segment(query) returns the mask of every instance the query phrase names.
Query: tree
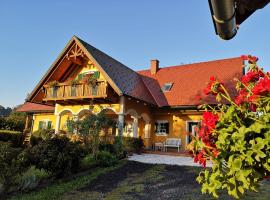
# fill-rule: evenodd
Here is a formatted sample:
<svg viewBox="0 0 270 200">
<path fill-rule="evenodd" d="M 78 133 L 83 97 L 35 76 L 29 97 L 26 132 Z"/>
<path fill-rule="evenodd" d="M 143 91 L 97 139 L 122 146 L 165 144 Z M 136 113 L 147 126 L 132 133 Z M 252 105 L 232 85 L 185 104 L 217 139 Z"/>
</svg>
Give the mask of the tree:
<svg viewBox="0 0 270 200">
<path fill-rule="evenodd" d="M 11 130 L 22 131 L 24 130 L 25 122 L 26 118 L 26 114 L 24 113 L 12 111 L 10 115 L 9 116 L 5 118 L 7 129 Z"/>
<path fill-rule="evenodd" d="M 208 105 L 203 106 L 206 110 L 203 115 L 202 124 L 200 128 L 198 137 L 195 137 L 192 143 L 189 147 L 193 154 L 195 162 L 198 162 L 205 167 L 207 160 L 211 160 L 213 164 L 211 170 L 203 169 L 197 179 L 198 182 L 202 184 L 202 192 L 211 194 L 218 198 L 218 191 L 224 189 L 228 191 L 228 194 L 235 198 L 239 198 L 248 190 L 256 190 L 260 181 L 270 176 L 270 74 L 265 72 L 257 66 L 257 58 L 253 56 L 243 56 L 242 58 L 249 62 L 249 70 L 241 79 L 237 81 L 236 88 L 239 94 L 234 98 L 230 97 L 223 83 L 215 77 L 210 77 L 210 82 L 204 92 L 208 95 L 212 95 L 216 96 L 217 101 L 225 100 L 227 104 L 223 103 L 215 107 Z"/>
<path fill-rule="evenodd" d="M 0 105 L 0 117 L 3 116 L 1 117 L 5 117 L 9 115 L 12 111 L 12 109 L 8 107 L 6 108 Z"/>
<path fill-rule="evenodd" d="M 106 112 L 107 111 L 103 110 L 101 112 L 95 115 L 94 114 L 87 117 L 81 120 L 69 120 L 67 124 L 68 124 L 69 130 L 75 130 L 75 132 L 87 137 L 90 137 L 92 154 L 96 158 L 97 152 L 98 154 L 99 142 L 99 138 L 101 131 L 106 129 L 115 127 L 116 125 L 116 121 L 111 119 L 106 116 Z"/>
</svg>

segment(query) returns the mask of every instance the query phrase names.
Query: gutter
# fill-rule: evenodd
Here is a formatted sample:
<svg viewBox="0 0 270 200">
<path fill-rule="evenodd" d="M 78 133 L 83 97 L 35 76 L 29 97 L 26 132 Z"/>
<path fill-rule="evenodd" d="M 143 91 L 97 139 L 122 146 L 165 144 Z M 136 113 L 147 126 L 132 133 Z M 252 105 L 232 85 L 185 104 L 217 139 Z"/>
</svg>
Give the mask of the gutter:
<svg viewBox="0 0 270 200">
<path fill-rule="evenodd" d="M 236 16 L 236 8 L 235 1 L 233 0 L 208 0 L 213 21 L 215 29 L 216 34 L 221 38 L 225 40 L 229 40 L 233 38 L 236 34 L 237 33 Z"/>
</svg>

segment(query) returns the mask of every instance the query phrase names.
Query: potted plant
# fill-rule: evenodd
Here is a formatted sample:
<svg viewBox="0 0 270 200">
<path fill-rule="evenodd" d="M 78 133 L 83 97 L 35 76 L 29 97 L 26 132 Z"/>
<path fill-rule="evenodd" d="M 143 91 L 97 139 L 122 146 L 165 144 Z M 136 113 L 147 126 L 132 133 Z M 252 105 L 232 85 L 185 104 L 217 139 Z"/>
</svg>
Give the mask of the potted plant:
<svg viewBox="0 0 270 200">
<path fill-rule="evenodd" d="M 73 81 L 72 79 L 70 83 L 71 87 L 71 96 L 76 96 L 76 85 L 78 85 L 79 81 L 75 79 L 73 79 Z"/>
<path fill-rule="evenodd" d="M 50 82 L 47 84 L 50 88 L 51 86 L 52 97 L 57 97 L 57 92 L 59 84 L 59 82 L 55 80 Z"/>
<path fill-rule="evenodd" d="M 97 78 L 95 76 L 91 76 L 87 79 L 87 83 L 92 89 L 92 95 L 95 95 L 93 96 L 97 95 L 97 91 L 98 87 Z"/>
</svg>

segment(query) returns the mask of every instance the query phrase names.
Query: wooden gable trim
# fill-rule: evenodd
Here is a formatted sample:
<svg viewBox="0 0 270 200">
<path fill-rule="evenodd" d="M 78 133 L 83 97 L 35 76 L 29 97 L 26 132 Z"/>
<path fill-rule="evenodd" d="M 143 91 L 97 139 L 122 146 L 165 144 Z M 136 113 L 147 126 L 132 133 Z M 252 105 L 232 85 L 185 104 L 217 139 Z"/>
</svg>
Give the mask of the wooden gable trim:
<svg viewBox="0 0 270 200">
<path fill-rule="evenodd" d="M 74 38 L 75 40 L 79 46 L 84 52 L 89 59 L 94 63 L 104 76 L 105 78 L 116 92 L 119 96 L 123 95 L 123 93 L 114 82 L 107 73 L 103 69 L 95 59 L 88 51 L 84 46 L 77 38 L 75 35 Z"/>
<path fill-rule="evenodd" d="M 122 91 L 121 91 L 109 76 L 105 71 L 88 51 L 84 46 L 77 38 L 76 36 L 73 36 L 59 55 L 50 67 L 42 78 L 38 83 L 34 89 L 26 100 L 27 102 L 29 101 L 30 102 L 35 98 L 42 87 L 45 83 L 57 69 L 66 57 L 66 54 L 68 51 L 70 49 L 76 44 L 82 49 L 84 54 L 93 62 L 104 76 L 105 78 L 112 87 L 116 92 L 119 96 L 123 95 Z"/>
<path fill-rule="evenodd" d="M 71 46 L 74 41 L 73 37 L 67 44 L 64 49 L 63 49 L 59 55 L 52 64 L 40 81 L 38 83 L 34 89 L 30 94 L 29 97 L 27 97 L 26 101 L 29 102 L 27 101 L 31 102 L 36 96 L 41 88 L 44 84 L 51 76 L 62 62 L 65 58 L 65 55 L 69 48 L 72 48 L 72 46 Z"/>
</svg>

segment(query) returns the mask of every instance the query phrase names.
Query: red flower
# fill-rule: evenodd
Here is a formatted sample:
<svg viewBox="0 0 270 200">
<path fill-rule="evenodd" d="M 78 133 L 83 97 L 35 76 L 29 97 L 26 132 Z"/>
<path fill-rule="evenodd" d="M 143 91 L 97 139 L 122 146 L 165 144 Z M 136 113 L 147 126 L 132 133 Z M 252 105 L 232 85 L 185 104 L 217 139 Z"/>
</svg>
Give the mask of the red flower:
<svg viewBox="0 0 270 200">
<path fill-rule="evenodd" d="M 217 158 L 220 152 L 216 149 L 215 150 L 214 148 L 212 152 L 214 157 Z"/>
<path fill-rule="evenodd" d="M 256 112 L 257 106 L 258 105 L 252 104 L 250 105 L 250 109 L 252 112 Z"/>
<path fill-rule="evenodd" d="M 215 139 L 213 137 L 212 132 L 214 128 L 215 130 L 216 124 L 219 118 L 218 115 L 214 114 L 211 112 L 205 112 L 203 115 L 202 125 L 199 131 L 199 138 L 201 138 L 203 143 L 207 146 L 211 147 L 215 147 Z"/>
<path fill-rule="evenodd" d="M 242 60 L 246 61 L 246 60 L 251 64 L 255 64 L 258 60 L 258 58 L 254 56 L 248 55 L 241 55 Z"/>
<path fill-rule="evenodd" d="M 207 126 L 208 127 L 210 131 L 215 128 L 216 124 L 219 119 L 219 116 L 210 112 L 206 111 L 208 112 L 204 112 L 203 117 L 202 124 L 203 126 Z"/>
<path fill-rule="evenodd" d="M 203 91 L 206 95 L 207 95 L 211 94 L 216 96 L 219 93 L 224 93 L 224 91 L 222 87 L 220 87 L 224 84 L 223 83 L 219 81 L 216 77 L 212 76 L 210 77 L 210 81 L 207 86 Z"/>
<path fill-rule="evenodd" d="M 245 60 L 243 61 L 248 60 L 248 56 L 246 55 L 241 55 L 242 60 Z"/>
<path fill-rule="evenodd" d="M 252 90 L 253 94 L 256 95 L 265 95 L 269 93 L 270 93 L 270 81 L 268 77 L 263 77 L 265 78 L 260 79 L 257 85 L 256 84 Z"/>
<path fill-rule="evenodd" d="M 247 89 L 243 89 L 239 91 L 239 95 L 234 99 L 236 100 L 234 100 L 237 105 L 240 105 L 246 101 L 247 94 L 248 94 L 246 90 Z"/>
<path fill-rule="evenodd" d="M 242 83 L 247 84 L 251 82 L 254 82 L 259 80 L 261 78 L 259 77 L 264 77 L 264 75 L 260 70 L 258 71 L 250 71 L 241 78 Z"/>
<path fill-rule="evenodd" d="M 248 62 L 251 64 L 255 64 L 258 60 L 258 58 L 254 56 L 249 55 L 248 58 Z"/>
<path fill-rule="evenodd" d="M 206 153 L 204 149 L 200 150 L 202 151 L 198 151 L 200 152 L 194 156 L 194 161 L 195 163 L 199 162 L 199 164 L 200 164 L 204 167 L 206 167 L 206 162 L 207 158 L 206 157 Z"/>
<path fill-rule="evenodd" d="M 212 82 L 216 81 L 216 80 L 215 76 L 211 76 L 210 79 L 210 81 L 214 81 Z"/>
</svg>

